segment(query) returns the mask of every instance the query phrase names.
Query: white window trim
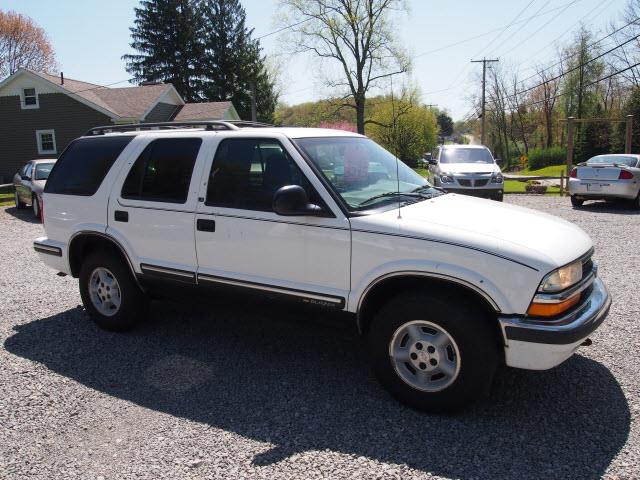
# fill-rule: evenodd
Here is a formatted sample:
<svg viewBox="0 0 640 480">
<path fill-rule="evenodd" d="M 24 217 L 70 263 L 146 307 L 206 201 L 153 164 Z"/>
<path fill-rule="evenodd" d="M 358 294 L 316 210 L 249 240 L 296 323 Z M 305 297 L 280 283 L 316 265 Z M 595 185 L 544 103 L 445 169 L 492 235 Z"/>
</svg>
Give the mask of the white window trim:
<svg viewBox="0 0 640 480">
<path fill-rule="evenodd" d="M 26 87 L 21 89 L 21 108 L 24 109 L 35 109 L 39 108 L 39 96 L 36 88 L 34 87 Z M 36 101 L 35 105 L 26 105 L 25 100 L 25 96 L 24 91 L 27 89 L 32 89 L 35 91 L 35 95 Z"/>
<path fill-rule="evenodd" d="M 48 130 L 36 130 L 36 135 L 38 154 L 43 155 L 49 154 L 53 154 L 57 153 L 57 147 L 55 135 L 55 130 L 50 129 Z M 42 147 L 41 134 L 51 134 L 53 141 L 53 150 L 44 150 Z"/>
</svg>

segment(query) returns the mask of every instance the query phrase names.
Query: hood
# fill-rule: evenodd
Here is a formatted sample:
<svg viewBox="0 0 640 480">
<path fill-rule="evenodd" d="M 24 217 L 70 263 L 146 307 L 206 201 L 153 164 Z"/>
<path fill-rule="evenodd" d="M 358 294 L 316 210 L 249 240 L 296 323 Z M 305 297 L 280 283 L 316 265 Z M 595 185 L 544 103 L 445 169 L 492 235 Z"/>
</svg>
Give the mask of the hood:
<svg viewBox="0 0 640 480">
<path fill-rule="evenodd" d="M 33 180 L 32 183 L 32 191 L 37 194 L 41 195 L 44 189 L 45 183 L 46 185 L 46 180 Z"/>
<path fill-rule="evenodd" d="M 448 194 L 413 204 L 402 208 L 400 220 L 397 210 L 391 210 L 379 215 L 373 215 L 367 218 L 368 222 L 374 222 L 385 231 L 419 238 L 432 239 L 468 246 L 500 255 L 543 271 L 548 271 L 571 262 L 587 252 L 592 246 L 592 241 L 586 233 L 574 224 L 559 218 L 541 212 L 499 202 L 454 194 Z"/>
<path fill-rule="evenodd" d="M 495 164 L 479 163 L 440 163 L 439 166 L 440 171 L 443 172 L 458 174 L 459 173 L 496 173 L 500 171 L 499 167 Z"/>
</svg>

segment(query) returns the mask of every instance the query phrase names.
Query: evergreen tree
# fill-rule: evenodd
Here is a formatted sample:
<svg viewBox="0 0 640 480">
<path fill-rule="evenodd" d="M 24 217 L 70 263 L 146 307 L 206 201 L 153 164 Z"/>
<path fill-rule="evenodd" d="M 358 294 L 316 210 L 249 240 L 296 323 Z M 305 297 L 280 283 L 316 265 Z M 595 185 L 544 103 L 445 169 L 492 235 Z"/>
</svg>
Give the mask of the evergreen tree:
<svg viewBox="0 0 640 480">
<path fill-rule="evenodd" d="M 452 118 L 445 112 L 442 112 L 437 115 L 437 122 L 439 126 L 440 130 L 440 135 L 447 137 L 453 135 L 453 127 L 454 127 Z"/>
<path fill-rule="evenodd" d="M 203 56 L 200 65 L 200 75 L 202 79 L 202 97 L 209 101 L 231 101 L 242 119 L 251 119 L 251 105 L 252 85 L 255 84 L 257 102 L 257 120 L 271 122 L 277 102 L 277 96 L 274 85 L 266 68 L 259 41 L 252 39 L 253 30 L 245 27 L 246 13 L 238 0 L 200 0 L 199 11 L 203 21 L 202 35 L 203 43 Z"/>
<path fill-rule="evenodd" d="M 137 82 L 148 81 L 160 81 L 173 84 L 185 101 L 199 101 L 197 62 L 202 53 L 199 35 L 201 24 L 195 8 L 194 0 L 142 0 L 140 7 L 135 8 L 136 19 L 131 29 L 132 37 L 131 46 L 137 53 L 123 56 L 127 70 Z"/>
</svg>

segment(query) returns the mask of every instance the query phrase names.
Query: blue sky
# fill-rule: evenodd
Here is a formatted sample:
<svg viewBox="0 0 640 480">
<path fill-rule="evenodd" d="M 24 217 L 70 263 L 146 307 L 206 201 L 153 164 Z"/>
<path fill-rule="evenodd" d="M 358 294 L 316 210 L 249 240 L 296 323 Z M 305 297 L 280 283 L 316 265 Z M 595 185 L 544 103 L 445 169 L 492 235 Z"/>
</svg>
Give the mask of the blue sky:
<svg viewBox="0 0 640 480">
<path fill-rule="evenodd" d="M 447 109 L 457 119 L 464 117 L 471 108 L 470 98 L 479 91 L 480 64 L 469 64 L 471 58 L 498 57 L 502 64 L 518 68 L 524 77 L 531 74 L 534 66 L 553 63 L 556 53 L 556 45 L 568 40 L 581 21 L 596 31 L 602 32 L 611 21 L 618 21 L 627 0 L 460 0 L 453 2 L 426 0 L 407 0 L 411 14 L 396 17 L 397 31 L 401 42 L 414 57 L 410 80 L 420 88 L 423 101 Z M 138 4 L 138 0 L 1 0 L 0 9 L 13 10 L 31 17 L 46 30 L 55 49 L 61 70 L 69 77 L 100 84 L 119 82 L 128 78 L 121 56 L 129 51 L 129 30 L 134 18 L 133 8 Z M 291 56 L 283 54 L 283 45 L 275 34 L 262 40 L 266 53 L 273 56 L 280 67 L 283 101 L 293 104 L 320 98 L 328 93 L 316 75 L 319 66 L 313 58 L 303 55 Z M 258 37 L 277 29 L 277 0 L 241 0 L 247 12 L 247 21 Z M 522 20 L 545 12 L 549 13 L 504 29 L 514 19 Z M 449 45 L 491 31 L 495 32 L 456 46 Z"/>
</svg>

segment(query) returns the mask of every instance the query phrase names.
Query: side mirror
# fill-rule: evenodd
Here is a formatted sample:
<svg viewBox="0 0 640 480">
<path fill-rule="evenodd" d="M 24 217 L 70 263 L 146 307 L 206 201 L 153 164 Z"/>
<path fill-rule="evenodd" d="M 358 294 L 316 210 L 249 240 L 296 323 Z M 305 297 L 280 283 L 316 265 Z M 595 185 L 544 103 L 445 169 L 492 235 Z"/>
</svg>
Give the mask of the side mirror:
<svg viewBox="0 0 640 480">
<path fill-rule="evenodd" d="M 25 181 L 28 181 L 32 179 L 29 176 L 25 175 L 21 175 L 21 179 Z"/>
<path fill-rule="evenodd" d="M 437 160 L 434 158 L 429 158 L 429 160 L 428 161 L 430 165 L 437 165 Z"/>
<path fill-rule="evenodd" d="M 326 216 L 324 211 L 319 205 L 310 204 L 306 191 L 300 185 L 288 185 L 277 190 L 273 197 L 272 208 L 275 213 L 282 216 Z"/>
</svg>

